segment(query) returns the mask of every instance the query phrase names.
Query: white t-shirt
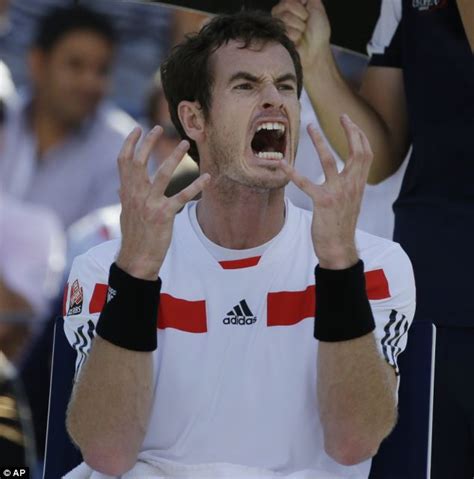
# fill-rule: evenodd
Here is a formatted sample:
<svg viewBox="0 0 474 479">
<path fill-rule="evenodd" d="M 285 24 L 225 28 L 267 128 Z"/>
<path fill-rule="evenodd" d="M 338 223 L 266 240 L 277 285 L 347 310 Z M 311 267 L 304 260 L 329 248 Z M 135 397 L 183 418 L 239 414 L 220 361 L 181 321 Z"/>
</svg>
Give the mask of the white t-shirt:
<svg viewBox="0 0 474 479">
<path fill-rule="evenodd" d="M 191 224 L 189 203 L 176 218 L 172 240 L 160 273 L 162 284 L 157 327 L 158 349 L 153 353 L 155 374 L 154 403 L 147 433 L 141 448 L 157 460 L 179 464 L 226 463 L 268 469 L 284 475 L 307 469 L 315 472 L 313 477 L 368 478 L 370 461 L 348 467 L 339 465 L 324 452 L 322 428 L 319 419 L 316 392 L 316 363 L 318 344 L 313 335 L 315 300 L 315 284 L 314 269 L 317 263 L 311 236 L 311 213 L 286 202 L 286 224 L 261 255 L 246 259 L 241 257 L 220 262 L 210 253 Z M 356 238 L 359 253 L 365 264 L 368 294 L 376 322 L 375 334 L 383 357 L 396 369 L 396 357 L 405 348 L 408 328 L 414 315 L 415 293 L 411 263 L 398 244 L 358 231 Z M 74 261 L 69 280 L 65 306 L 65 332 L 71 344 L 78 352 L 77 367 L 81 367 L 90 347 L 94 328 L 105 300 L 109 268 L 118 253 L 119 239 L 95 247 Z"/>
</svg>

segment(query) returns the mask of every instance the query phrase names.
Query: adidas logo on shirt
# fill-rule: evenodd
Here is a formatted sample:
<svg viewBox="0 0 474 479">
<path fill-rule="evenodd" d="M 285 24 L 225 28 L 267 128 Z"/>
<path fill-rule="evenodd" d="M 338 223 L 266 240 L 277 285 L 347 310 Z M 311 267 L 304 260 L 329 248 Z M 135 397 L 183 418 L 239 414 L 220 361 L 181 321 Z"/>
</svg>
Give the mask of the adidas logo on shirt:
<svg viewBox="0 0 474 479">
<path fill-rule="evenodd" d="M 247 304 L 243 298 L 239 304 L 235 306 L 232 310 L 228 312 L 226 316 L 223 320 L 223 323 L 227 325 L 229 324 L 240 325 L 250 325 L 254 324 L 257 320 L 256 316 L 254 316 Z"/>
</svg>

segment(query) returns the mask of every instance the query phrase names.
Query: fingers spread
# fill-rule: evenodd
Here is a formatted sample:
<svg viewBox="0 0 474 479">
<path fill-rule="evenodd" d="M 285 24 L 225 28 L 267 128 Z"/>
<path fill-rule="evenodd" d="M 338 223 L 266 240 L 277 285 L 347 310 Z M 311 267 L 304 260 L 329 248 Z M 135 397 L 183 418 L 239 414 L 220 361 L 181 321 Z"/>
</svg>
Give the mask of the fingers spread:
<svg viewBox="0 0 474 479">
<path fill-rule="evenodd" d="M 137 126 L 129 133 L 124 142 L 122 146 L 118 156 L 118 160 L 119 166 L 125 162 L 133 159 L 135 148 L 139 139 L 141 135 L 141 128 Z"/>
<path fill-rule="evenodd" d="M 208 173 L 204 173 L 185 188 L 181 191 L 169 199 L 173 206 L 172 208 L 174 212 L 178 212 L 187 202 L 193 199 L 200 193 L 201 193 L 208 184 L 211 178 L 211 177 Z"/>
<path fill-rule="evenodd" d="M 139 127 L 135 127 L 129 134 L 125 140 L 120 151 L 117 159 L 119 172 L 120 181 L 122 185 L 130 180 L 128 180 L 131 173 L 133 160 L 135 149 L 141 135 L 141 130 Z"/>
<path fill-rule="evenodd" d="M 161 164 L 154 176 L 152 183 L 152 189 L 151 194 L 154 195 L 162 196 L 167 187 L 176 168 L 189 149 L 190 143 L 183 139 L 174 150 L 172 154 Z"/>
<path fill-rule="evenodd" d="M 347 173 L 351 168 L 355 153 L 353 149 L 353 144 L 351 141 L 351 137 L 353 133 L 352 130 L 352 122 L 347 114 L 343 114 L 340 119 L 341 124 L 345 132 L 346 137 L 348 145 L 349 155 L 345 163 L 345 167 L 344 169 Z"/>
<path fill-rule="evenodd" d="M 322 134 L 311 125 L 309 125 L 307 129 L 313 143 L 318 153 L 321 163 L 323 171 L 325 175 L 326 181 L 330 181 L 337 177 L 338 173 L 337 166 L 336 162 Z"/>
<path fill-rule="evenodd" d="M 278 165 L 287 175 L 290 180 L 294 183 L 303 191 L 307 194 L 311 196 L 312 193 L 315 186 L 308 178 L 296 172 L 296 170 L 291 166 L 290 166 L 286 160 L 281 160 L 283 161 L 279 161 Z"/>
<path fill-rule="evenodd" d="M 350 173 L 353 169 L 360 173 L 364 174 L 366 170 L 370 167 L 370 162 L 373 155 L 370 145 L 366 136 L 362 130 L 350 119 L 348 115 L 345 114 L 341 116 L 341 123 L 345 131 L 347 139 L 349 151 L 349 156 L 346 162 L 344 170 L 346 174 Z"/>
<path fill-rule="evenodd" d="M 151 131 L 150 130 L 144 139 L 134 160 L 137 164 L 146 165 L 156 143 L 158 139 L 161 135 L 163 130 L 160 126 L 156 125 Z"/>
<path fill-rule="evenodd" d="M 374 155 L 368 139 L 364 133 L 360 130 L 360 136 L 364 154 L 364 162 L 362 174 L 364 175 L 365 182 L 366 182 Z"/>
</svg>

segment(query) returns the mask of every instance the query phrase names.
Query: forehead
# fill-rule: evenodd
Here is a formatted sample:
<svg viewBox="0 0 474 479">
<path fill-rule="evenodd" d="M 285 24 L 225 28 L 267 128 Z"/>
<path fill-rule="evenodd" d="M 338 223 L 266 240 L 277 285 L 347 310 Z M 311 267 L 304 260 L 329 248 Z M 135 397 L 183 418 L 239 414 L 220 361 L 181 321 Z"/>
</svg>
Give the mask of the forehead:
<svg viewBox="0 0 474 479">
<path fill-rule="evenodd" d="M 281 44 L 272 42 L 264 43 L 253 43 L 247 48 L 242 48 L 243 42 L 232 40 L 222 46 L 214 52 L 211 58 L 211 64 L 213 69 L 214 81 L 217 83 L 228 80 L 235 72 L 243 71 L 248 72 L 258 77 L 267 75 L 273 77 L 289 73 L 295 74 L 295 68 L 289 52 Z"/>
<path fill-rule="evenodd" d="M 93 53 L 99 49 L 103 51 L 111 52 L 112 46 L 105 37 L 99 33 L 92 30 L 84 29 L 78 29 L 66 33 L 58 39 L 54 46 L 52 47 L 51 52 L 76 52 L 78 53 L 87 52 L 88 54 Z"/>
</svg>

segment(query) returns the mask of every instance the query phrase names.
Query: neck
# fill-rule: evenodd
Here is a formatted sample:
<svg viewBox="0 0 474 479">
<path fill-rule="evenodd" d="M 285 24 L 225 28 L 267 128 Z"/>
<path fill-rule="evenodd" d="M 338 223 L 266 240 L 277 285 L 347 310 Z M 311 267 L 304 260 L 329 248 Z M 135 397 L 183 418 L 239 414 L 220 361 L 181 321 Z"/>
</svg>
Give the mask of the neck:
<svg viewBox="0 0 474 479">
<path fill-rule="evenodd" d="M 66 136 L 70 133 L 73 127 L 60 120 L 39 98 L 33 101 L 31 113 L 31 124 L 37 143 L 37 153 L 39 160 L 51 148 L 62 142 Z"/>
<path fill-rule="evenodd" d="M 231 249 L 246 249 L 256 247 L 269 241 L 280 232 L 284 224 L 285 209 L 284 204 L 284 188 L 261 191 L 233 183 L 224 187 L 211 183 L 207 188 L 197 206 L 197 219 L 206 237 L 220 246 Z"/>
</svg>

